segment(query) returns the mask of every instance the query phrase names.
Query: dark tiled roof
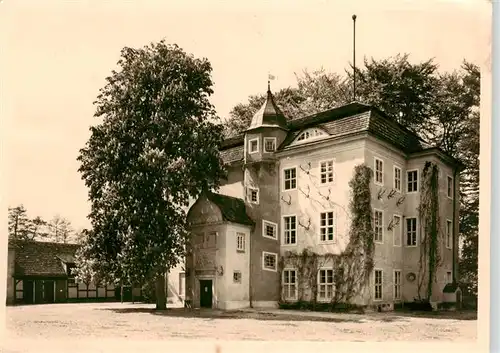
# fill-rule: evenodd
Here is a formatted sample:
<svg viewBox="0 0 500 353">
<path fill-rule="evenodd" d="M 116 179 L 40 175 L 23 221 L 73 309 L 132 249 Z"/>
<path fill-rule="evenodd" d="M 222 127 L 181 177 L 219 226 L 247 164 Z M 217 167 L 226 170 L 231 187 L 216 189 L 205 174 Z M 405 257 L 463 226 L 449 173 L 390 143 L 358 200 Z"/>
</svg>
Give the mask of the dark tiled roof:
<svg viewBox="0 0 500 353">
<path fill-rule="evenodd" d="M 266 100 L 260 109 L 256 112 L 252 118 L 250 125 L 248 129 L 253 129 L 258 128 L 262 126 L 274 126 L 283 128 L 287 128 L 287 120 L 279 108 L 276 104 L 273 96 L 269 88 L 267 94 Z"/>
<path fill-rule="evenodd" d="M 70 262 L 74 261 L 75 254 L 80 245 L 74 244 L 67 244 L 47 242 L 23 241 L 9 241 L 9 247 L 15 248 L 15 276 L 30 276 L 65 277 L 66 275 L 62 262 Z"/>
<path fill-rule="evenodd" d="M 209 200 L 219 207 L 222 214 L 224 220 L 235 223 L 249 225 L 254 225 L 253 220 L 247 215 L 246 210 L 245 202 L 241 199 L 211 192 L 207 192 L 206 195 Z"/>
<path fill-rule="evenodd" d="M 244 146 L 242 145 L 238 145 L 240 146 L 236 146 L 226 149 L 220 151 L 221 158 L 223 159 L 224 163 L 228 163 L 228 164 L 239 161 L 243 160 L 244 154 Z"/>
<path fill-rule="evenodd" d="M 422 151 L 430 146 L 423 141 L 416 135 L 378 109 L 372 106 L 355 102 L 349 104 L 305 117 L 288 121 L 287 125 L 289 132 L 279 149 L 284 149 L 297 137 L 300 132 L 307 128 L 314 127 L 322 128 L 332 136 L 339 137 L 365 131 L 389 143 L 407 153 Z M 244 135 L 239 135 L 225 141 L 221 150 L 223 160 L 227 163 L 238 161 L 243 159 L 243 151 Z"/>
</svg>

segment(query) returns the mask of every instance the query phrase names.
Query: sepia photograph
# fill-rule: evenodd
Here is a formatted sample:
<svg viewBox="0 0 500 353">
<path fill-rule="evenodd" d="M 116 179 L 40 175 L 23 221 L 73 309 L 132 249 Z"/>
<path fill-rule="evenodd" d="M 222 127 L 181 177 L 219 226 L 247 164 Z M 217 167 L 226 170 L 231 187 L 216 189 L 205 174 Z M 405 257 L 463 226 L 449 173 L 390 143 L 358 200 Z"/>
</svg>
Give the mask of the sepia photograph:
<svg viewBox="0 0 500 353">
<path fill-rule="evenodd" d="M 125 1 L 4 0 L 0 2 L 3 179 L 6 226 L 2 234 L 2 300 L 5 304 L 5 325 L 0 350 L 7 353 L 30 352 L 164 351 L 166 343 L 211 342 L 204 350 L 221 353 L 235 351 L 216 345 L 216 341 L 278 342 L 447 343 L 473 348 L 480 337 L 478 304 L 489 306 L 479 289 L 479 182 L 486 159 L 482 144 L 480 173 L 480 126 L 483 132 L 484 81 L 491 75 L 492 9 L 491 1 L 233 1 Z M 490 234 L 482 228 L 481 242 Z"/>
</svg>

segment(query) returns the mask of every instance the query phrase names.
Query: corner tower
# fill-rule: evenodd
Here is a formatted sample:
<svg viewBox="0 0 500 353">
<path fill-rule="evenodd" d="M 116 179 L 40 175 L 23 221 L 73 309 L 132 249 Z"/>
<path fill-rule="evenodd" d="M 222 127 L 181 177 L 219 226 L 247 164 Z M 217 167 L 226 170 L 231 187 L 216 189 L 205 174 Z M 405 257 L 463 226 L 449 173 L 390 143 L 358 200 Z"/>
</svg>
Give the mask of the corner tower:
<svg viewBox="0 0 500 353">
<path fill-rule="evenodd" d="M 287 119 L 276 104 L 268 81 L 268 88 L 265 102 L 253 117 L 250 126 L 245 132 L 244 163 L 244 177 L 245 201 L 249 215 L 256 223 L 250 242 L 250 299 L 253 307 L 263 307 L 276 305 L 280 297 L 279 288 L 279 279 L 280 227 L 280 185 L 279 162 L 275 155 L 277 149 L 287 136 Z"/>
</svg>

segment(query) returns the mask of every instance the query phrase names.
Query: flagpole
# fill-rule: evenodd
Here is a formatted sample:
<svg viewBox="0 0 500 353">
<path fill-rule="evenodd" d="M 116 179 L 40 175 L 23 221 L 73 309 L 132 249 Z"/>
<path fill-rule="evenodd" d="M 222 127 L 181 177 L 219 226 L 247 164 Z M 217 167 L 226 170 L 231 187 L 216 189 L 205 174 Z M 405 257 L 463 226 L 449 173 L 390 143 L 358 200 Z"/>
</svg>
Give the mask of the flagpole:
<svg viewBox="0 0 500 353">
<path fill-rule="evenodd" d="M 358 17 L 354 14 L 353 16 L 352 14 L 353 26 L 353 100 L 356 101 L 356 55 L 355 57 L 356 51 L 356 18 Z"/>
</svg>

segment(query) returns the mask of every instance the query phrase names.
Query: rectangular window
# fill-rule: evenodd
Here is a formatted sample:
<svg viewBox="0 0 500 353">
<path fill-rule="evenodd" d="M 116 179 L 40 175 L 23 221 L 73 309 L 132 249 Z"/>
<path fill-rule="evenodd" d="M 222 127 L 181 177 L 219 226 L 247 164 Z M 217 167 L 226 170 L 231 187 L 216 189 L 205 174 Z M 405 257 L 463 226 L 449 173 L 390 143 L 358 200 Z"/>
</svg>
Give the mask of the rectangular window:
<svg viewBox="0 0 500 353">
<path fill-rule="evenodd" d="M 448 176 L 447 179 L 447 194 L 448 198 L 452 199 L 453 197 L 453 178 L 450 176 Z"/>
<path fill-rule="evenodd" d="M 397 215 L 394 215 L 393 218 L 393 245 L 396 246 L 401 246 L 402 228 L 401 216 Z"/>
<path fill-rule="evenodd" d="M 410 170 L 412 171 L 407 171 L 407 192 L 409 193 L 418 191 L 418 170 Z"/>
<path fill-rule="evenodd" d="M 179 274 L 179 296 L 184 297 L 185 295 L 185 274 L 186 273 L 182 272 L 180 273 Z"/>
<path fill-rule="evenodd" d="M 255 204 L 259 204 L 259 190 L 258 188 L 254 188 L 248 187 L 248 201 L 251 203 Z"/>
<path fill-rule="evenodd" d="M 332 212 L 325 212 L 320 214 L 320 239 L 322 242 L 329 241 L 333 241 L 334 239 L 334 213 Z"/>
<path fill-rule="evenodd" d="M 215 232 L 210 232 L 205 235 L 205 239 L 204 246 L 206 248 L 212 248 L 216 247 L 217 237 L 217 232 L 213 231 Z"/>
<path fill-rule="evenodd" d="M 297 298 L 297 281 L 296 270 L 284 270 L 283 273 L 283 286 L 284 296 L 285 300 L 296 300 Z"/>
<path fill-rule="evenodd" d="M 244 252 L 245 250 L 245 234 L 243 233 L 237 233 L 237 237 L 236 248 L 238 252 Z"/>
<path fill-rule="evenodd" d="M 297 177 L 296 172 L 296 168 L 290 168 L 284 170 L 284 189 L 287 190 L 292 190 L 296 188 L 297 184 L 296 177 Z"/>
<path fill-rule="evenodd" d="M 249 145 L 248 150 L 249 148 L 249 154 L 258 153 L 259 149 L 259 140 L 260 139 L 257 138 L 249 140 Z"/>
<path fill-rule="evenodd" d="M 448 249 L 452 249 L 452 235 L 453 227 L 452 222 L 451 220 L 447 220 L 446 225 L 446 246 Z"/>
<path fill-rule="evenodd" d="M 276 138 L 274 137 L 265 137 L 264 140 L 264 151 L 268 153 L 274 152 L 276 149 Z"/>
<path fill-rule="evenodd" d="M 452 276 L 452 272 L 450 271 L 449 270 L 446 274 L 446 283 L 449 284 L 447 283 L 452 283 L 453 281 Z"/>
<path fill-rule="evenodd" d="M 394 183 L 393 187 L 396 191 L 401 192 L 401 178 L 402 172 L 400 167 L 394 166 Z"/>
<path fill-rule="evenodd" d="M 283 218 L 284 240 L 284 244 L 288 245 L 292 244 L 296 244 L 296 226 L 297 228 L 296 220 L 296 216 L 286 216 Z"/>
<path fill-rule="evenodd" d="M 379 185 L 383 185 L 383 161 L 380 159 L 375 157 L 375 183 Z"/>
<path fill-rule="evenodd" d="M 264 219 L 263 224 L 263 236 L 269 238 L 273 239 L 277 239 L 277 224 L 272 222 L 266 221 Z"/>
<path fill-rule="evenodd" d="M 417 246 L 417 218 L 407 218 L 406 221 L 406 245 L 409 246 Z"/>
<path fill-rule="evenodd" d="M 272 271 L 276 271 L 277 269 L 277 254 L 273 253 L 265 252 L 263 252 L 263 269 Z"/>
<path fill-rule="evenodd" d="M 383 212 L 379 210 L 375 210 L 374 213 L 374 241 L 380 243 L 384 242 L 383 241 Z"/>
<path fill-rule="evenodd" d="M 381 270 L 375 270 L 374 273 L 374 300 L 382 300 L 383 294 L 383 271 Z"/>
<path fill-rule="evenodd" d="M 321 301 L 327 301 L 332 299 L 333 295 L 333 269 L 325 269 L 319 271 L 318 284 L 318 299 Z"/>
<path fill-rule="evenodd" d="M 396 300 L 400 300 L 401 298 L 401 271 L 399 270 L 394 270 L 394 280 L 393 278 L 394 284 L 394 299 Z"/>
<path fill-rule="evenodd" d="M 334 181 L 333 160 L 329 160 L 331 161 L 325 161 L 320 163 L 320 176 L 321 184 L 323 184 L 330 183 Z"/>
<path fill-rule="evenodd" d="M 241 283 L 242 275 L 240 271 L 234 271 L 233 274 L 233 282 L 236 283 Z"/>
</svg>

